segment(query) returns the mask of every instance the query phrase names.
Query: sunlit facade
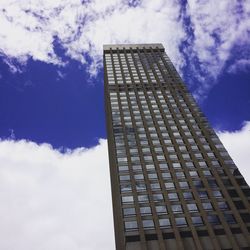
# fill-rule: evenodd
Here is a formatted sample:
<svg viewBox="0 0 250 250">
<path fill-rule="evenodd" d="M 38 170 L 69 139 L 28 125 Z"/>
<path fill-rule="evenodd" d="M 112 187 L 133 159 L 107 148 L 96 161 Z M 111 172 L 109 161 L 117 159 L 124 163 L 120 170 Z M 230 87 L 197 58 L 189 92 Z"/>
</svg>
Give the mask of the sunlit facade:
<svg viewBox="0 0 250 250">
<path fill-rule="evenodd" d="M 250 189 L 217 136 L 210 126 L 172 64 L 161 44 L 135 44 L 133 45 L 104 45 L 105 102 L 108 138 L 110 167 L 116 244 L 117 250 L 130 249 L 233 249 L 250 249 L 250 224 L 249 207 Z"/>
</svg>

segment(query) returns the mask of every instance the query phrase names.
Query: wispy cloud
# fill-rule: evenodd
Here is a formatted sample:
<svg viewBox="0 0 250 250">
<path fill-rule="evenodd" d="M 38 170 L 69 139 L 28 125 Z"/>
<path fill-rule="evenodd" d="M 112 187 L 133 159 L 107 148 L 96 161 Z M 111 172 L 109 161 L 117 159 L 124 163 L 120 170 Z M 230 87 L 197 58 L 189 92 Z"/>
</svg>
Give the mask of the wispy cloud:
<svg viewBox="0 0 250 250">
<path fill-rule="evenodd" d="M 190 19 L 191 32 L 189 32 L 189 45 L 184 49 L 189 57 L 191 57 L 190 61 L 200 66 L 199 70 L 195 72 L 195 76 L 197 77 L 198 81 L 201 80 L 202 85 L 197 88 L 196 92 L 197 96 L 203 96 L 212 87 L 220 73 L 224 68 L 227 61 L 232 55 L 232 51 L 233 47 L 239 44 L 242 46 L 249 44 L 250 10 L 250 1 L 240 1 L 234 0 L 230 1 L 215 1 L 217 0 L 207 1 L 189 0 L 186 7 L 187 11 L 186 14 Z"/>
<path fill-rule="evenodd" d="M 181 73 L 186 67 L 192 77 L 190 84 L 196 87 L 197 96 L 203 95 L 215 82 L 230 56 L 232 48 L 237 44 L 247 44 L 249 40 L 250 14 L 250 1 L 224 0 L 220 1 L 214 0 L 208 1 L 189 0 L 185 5 L 175 0 L 140 1 L 130 0 L 124 1 L 112 0 L 104 1 L 56 0 L 52 2 L 49 0 L 24 2 L 3 0 L 1 4 L 0 23 L 1 21 L 0 40 L 1 52 L 9 57 L 14 57 L 24 64 L 27 59 L 31 57 L 35 60 L 39 60 L 49 63 L 64 65 L 65 61 L 61 58 L 55 50 L 55 39 L 59 43 L 67 57 L 89 65 L 89 73 L 94 76 L 102 64 L 102 44 L 107 43 L 142 43 L 159 42 L 163 43 L 170 57 Z"/>
<path fill-rule="evenodd" d="M 43 250 L 68 249 L 72 250 L 89 249 L 104 249 L 109 250 L 114 248 L 111 194 L 110 190 L 107 145 L 106 140 L 100 140 L 100 144 L 90 149 L 79 148 L 74 150 L 68 150 L 63 154 L 53 148 L 48 144 L 39 145 L 33 142 L 6 140 L 0 142 L 0 194 L 1 204 L 0 209 L 1 219 L 0 230 L 1 236 L 0 249 Z"/>
<path fill-rule="evenodd" d="M 228 69 L 227 70 L 228 73 L 234 74 L 240 71 L 245 72 L 249 72 L 250 70 L 250 59 L 239 59 L 241 60 L 237 60 L 234 64 L 230 65 Z"/>
</svg>

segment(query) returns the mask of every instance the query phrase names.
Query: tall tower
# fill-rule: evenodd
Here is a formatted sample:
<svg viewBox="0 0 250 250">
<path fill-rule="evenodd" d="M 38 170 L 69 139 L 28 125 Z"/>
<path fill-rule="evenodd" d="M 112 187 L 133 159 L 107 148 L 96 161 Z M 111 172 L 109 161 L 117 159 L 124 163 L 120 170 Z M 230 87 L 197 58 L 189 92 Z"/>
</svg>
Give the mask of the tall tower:
<svg viewBox="0 0 250 250">
<path fill-rule="evenodd" d="M 250 219 L 249 210 L 250 189 L 215 133 L 200 110 L 192 96 L 188 91 L 165 52 L 164 47 L 160 44 L 134 44 L 132 45 L 104 45 L 105 99 L 113 206 L 116 246 L 118 250 L 131 249 L 203 249 L 207 250 L 236 249 L 250 249 Z"/>
</svg>

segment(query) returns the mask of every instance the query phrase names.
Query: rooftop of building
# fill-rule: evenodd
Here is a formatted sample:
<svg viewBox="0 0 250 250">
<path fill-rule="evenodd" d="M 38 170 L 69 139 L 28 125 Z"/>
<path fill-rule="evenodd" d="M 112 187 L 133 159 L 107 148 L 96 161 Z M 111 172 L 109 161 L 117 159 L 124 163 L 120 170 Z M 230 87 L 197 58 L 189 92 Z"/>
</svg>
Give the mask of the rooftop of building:
<svg viewBox="0 0 250 250">
<path fill-rule="evenodd" d="M 115 50 L 121 50 L 126 49 L 124 50 L 135 49 L 157 49 L 164 50 L 164 48 L 162 44 L 160 43 L 148 43 L 146 44 L 105 44 L 103 45 L 103 49 L 104 51 Z"/>
</svg>

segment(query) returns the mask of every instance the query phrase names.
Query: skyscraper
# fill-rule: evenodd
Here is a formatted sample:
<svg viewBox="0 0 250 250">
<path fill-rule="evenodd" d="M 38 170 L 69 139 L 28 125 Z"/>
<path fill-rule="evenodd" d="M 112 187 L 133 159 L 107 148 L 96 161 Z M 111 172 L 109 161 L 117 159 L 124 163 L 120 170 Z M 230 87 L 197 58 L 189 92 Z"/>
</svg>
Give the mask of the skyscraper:
<svg viewBox="0 0 250 250">
<path fill-rule="evenodd" d="M 113 206 L 116 246 L 118 250 L 129 249 L 155 249 L 250 249 L 250 219 L 249 210 L 250 189 L 222 144 L 202 113 L 172 64 L 161 44 L 136 44 L 132 45 L 104 45 L 105 100 Z"/>
</svg>

